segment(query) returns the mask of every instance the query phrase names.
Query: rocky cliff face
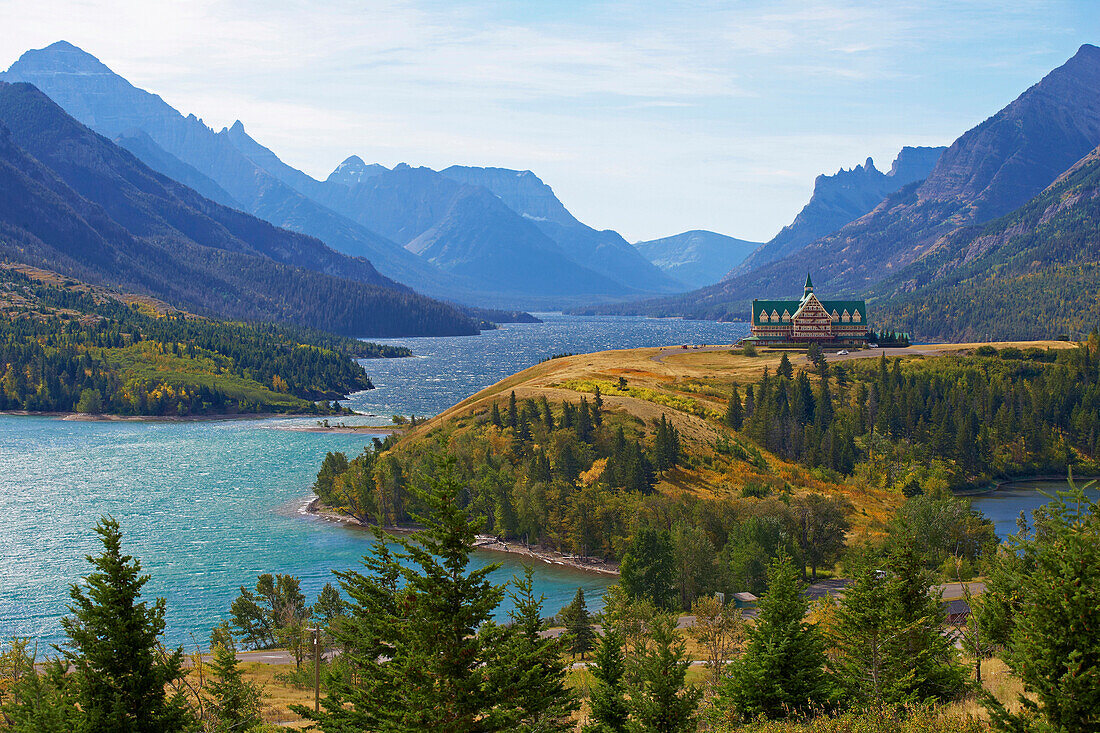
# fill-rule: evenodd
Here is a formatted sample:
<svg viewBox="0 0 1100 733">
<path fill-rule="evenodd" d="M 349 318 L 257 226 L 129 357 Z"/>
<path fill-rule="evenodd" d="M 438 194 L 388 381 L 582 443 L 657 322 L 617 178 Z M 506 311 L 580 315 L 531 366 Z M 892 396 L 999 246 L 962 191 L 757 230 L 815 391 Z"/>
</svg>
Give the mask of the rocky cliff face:
<svg viewBox="0 0 1100 733">
<path fill-rule="evenodd" d="M 885 197 L 912 182 L 924 179 L 932 170 L 945 148 L 906 147 L 901 150 L 887 173 L 879 172 L 871 158 L 851 169 L 842 169 L 835 174 L 818 176 L 811 199 L 791 223 L 729 273 L 729 277 L 743 274 L 761 266 L 783 258 L 821 237 L 836 231 L 874 209 Z"/>
</svg>

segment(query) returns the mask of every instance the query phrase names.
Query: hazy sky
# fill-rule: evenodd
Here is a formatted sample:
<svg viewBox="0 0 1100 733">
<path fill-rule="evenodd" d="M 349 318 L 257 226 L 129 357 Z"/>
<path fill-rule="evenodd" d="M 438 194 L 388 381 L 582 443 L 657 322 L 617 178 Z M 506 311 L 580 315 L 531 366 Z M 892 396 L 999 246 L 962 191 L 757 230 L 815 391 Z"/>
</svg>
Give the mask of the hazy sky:
<svg viewBox="0 0 1100 733">
<path fill-rule="evenodd" d="M 878 2 L 577 2 L 573 0 L 522 0 L 511 2 L 207 0 L 165 1 L 0 0 L 0 67 L 5 68 L 25 50 L 65 39 L 87 50 L 131 81 L 218 129 L 240 118 L 251 135 L 296 167 L 322 178 L 350 153 L 389 166 L 402 162 L 439 168 L 452 164 L 494 165 L 535 171 L 579 218 L 596 227 L 617 229 L 631 240 L 654 238 L 696 227 L 750 239 L 767 239 L 791 219 L 808 198 L 817 174 L 855 165 L 871 155 L 884 171 L 901 145 L 943 145 L 989 116 L 1088 42 L 1100 43 L 1100 3 L 1089 0 Z"/>
</svg>

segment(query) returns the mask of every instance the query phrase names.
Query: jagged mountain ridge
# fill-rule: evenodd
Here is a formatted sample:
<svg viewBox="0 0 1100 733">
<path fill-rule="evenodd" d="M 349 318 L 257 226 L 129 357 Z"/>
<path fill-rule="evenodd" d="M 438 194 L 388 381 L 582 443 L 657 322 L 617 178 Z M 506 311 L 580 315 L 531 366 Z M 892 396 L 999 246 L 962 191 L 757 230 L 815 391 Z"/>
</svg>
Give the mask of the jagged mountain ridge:
<svg viewBox="0 0 1100 733">
<path fill-rule="evenodd" d="M 738 265 L 762 245 L 758 242 L 751 242 L 704 230 L 693 230 L 659 239 L 634 243 L 640 253 L 665 272 L 692 287 L 702 287 L 716 282 L 722 275 Z"/>
<path fill-rule="evenodd" d="M 222 206 L 147 167 L 130 153 L 80 124 L 32 85 L 0 83 L 0 126 L 3 140 L 0 161 L 0 252 L 11 261 L 49 268 L 97 284 L 121 286 L 151 295 L 197 313 L 252 320 L 277 320 L 352 335 L 474 334 L 478 324 L 451 306 L 419 296 L 381 276 L 367 260 L 348 258 L 308 236 L 280 229 L 251 215 Z"/>
<path fill-rule="evenodd" d="M 714 285 L 681 296 L 626 305 L 584 309 L 588 312 L 640 313 L 741 320 L 753 297 L 773 297 L 795 291 L 806 271 L 813 271 L 818 290 L 838 296 L 868 292 L 876 283 L 899 276 L 943 243 L 950 247 L 956 241 L 946 236 L 960 227 L 978 225 L 1018 208 L 1051 184 L 1067 168 L 1100 144 L 1100 48 L 1086 44 L 1070 59 L 1020 95 L 1014 102 L 959 137 L 943 154 L 926 180 L 900 188 L 862 218 L 782 259 Z"/>
<path fill-rule="evenodd" d="M 814 190 L 810 200 L 796 216 L 794 220 L 726 275 L 724 279 L 743 274 L 793 253 L 817 239 L 832 233 L 871 211 L 890 194 L 913 182 L 924 180 L 931 172 L 946 147 L 907 147 L 900 151 L 893 162 L 890 171 L 884 173 L 878 170 L 870 157 L 863 164 L 847 170 L 843 169 L 832 175 L 819 175 L 815 181 Z"/>
</svg>

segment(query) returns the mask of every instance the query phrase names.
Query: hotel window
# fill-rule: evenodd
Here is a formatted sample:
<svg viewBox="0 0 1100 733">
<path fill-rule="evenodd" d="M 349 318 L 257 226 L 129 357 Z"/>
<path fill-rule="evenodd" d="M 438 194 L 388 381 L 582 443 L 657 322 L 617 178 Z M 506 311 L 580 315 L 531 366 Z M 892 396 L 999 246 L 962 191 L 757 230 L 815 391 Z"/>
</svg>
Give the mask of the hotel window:
<svg viewBox="0 0 1100 733">
<path fill-rule="evenodd" d="M 778 313 L 774 308 L 771 314 L 771 319 L 776 322 L 779 322 L 780 318 L 779 314 Z"/>
<path fill-rule="evenodd" d="M 840 320 L 840 316 L 838 312 L 834 309 L 832 312 L 831 317 L 832 322 L 836 322 Z"/>
<path fill-rule="evenodd" d="M 791 318 L 789 311 L 785 310 L 783 313 L 782 318 L 784 322 L 789 322 Z"/>
<path fill-rule="evenodd" d="M 769 319 L 768 315 L 765 310 L 760 312 L 759 320 L 764 323 L 768 323 Z"/>
<path fill-rule="evenodd" d="M 853 321 L 857 323 L 861 320 L 861 316 L 858 310 L 855 310 L 853 316 Z"/>
<path fill-rule="evenodd" d="M 842 319 L 841 320 L 845 323 L 849 322 L 850 320 L 850 316 L 847 310 L 845 310 L 842 315 Z"/>
</svg>

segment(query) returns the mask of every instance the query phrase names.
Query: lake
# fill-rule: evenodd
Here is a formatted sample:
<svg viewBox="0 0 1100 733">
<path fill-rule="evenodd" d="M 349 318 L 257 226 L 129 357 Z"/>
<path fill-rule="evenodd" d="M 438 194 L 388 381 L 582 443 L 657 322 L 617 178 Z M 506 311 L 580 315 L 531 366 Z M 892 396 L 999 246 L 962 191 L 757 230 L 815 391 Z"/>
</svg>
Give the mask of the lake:
<svg viewBox="0 0 1100 733">
<path fill-rule="evenodd" d="M 65 613 L 69 586 L 90 570 L 84 556 L 100 550 L 93 527 L 99 515 L 111 514 L 123 525 L 125 550 L 140 558 L 151 577 L 146 596 L 164 596 L 168 603 L 167 642 L 205 645 L 210 628 L 225 616 L 241 585 L 253 585 L 259 572 L 281 572 L 299 576 L 310 601 L 335 570 L 355 567 L 371 539 L 366 533 L 325 522 L 300 512 L 321 459 L 327 451 L 359 452 L 370 436 L 299 432 L 281 428 L 312 422 L 294 419 L 171 423 L 66 421 L 44 417 L 0 416 L 0 514 L 5 524 L 0 536 L 0 637 L 31 636 L 41 647 L 62 640 L 58 619 Z M 683 343 L 731 343 L 746 333 L 744 324 L 545 314 L 543 324 L 514 324 L 474 337 L 393 339 L 386 342 L 407 345 L 418 355 L 414 358 L 363 361 L 378 389 L 353 396 L 346 404 L 379 415 L 432 415 L 508 375 L 556 353 Z M 557 612 L 583 586 L 594 609 L 609 577 L 538 563 L 535 592 L 546 595 L 545 612 Z M 522 569 L 518 557 L 479 551 L 472 560 L 475 568 L 497 560 L 505 564 L 493 578 L 503 583 Z"/>
<path fill-rule="evenodd" d="M 990 493 L 972 497 L 972 506 L 994 522 L 996 532 L 999 538 L 1003 539 L 1017 532 L 1017 519 L 1021 511 L 1026 513 L 1029 525 L 1032 523 L 1031 514 L 1034 510 L 1047 503 L 1050 499 L 1041 492 L 1049 494 L 1069 488 L 1067 482 L 1063 481 L 1027 481 L 1006 485 Z M 1092 489 L 1086 493 L 1094 500 L 1100 499 L 1100 490 Z M 1079 486 L 1087 481 L 1075 480 Z"/>
</svg>

